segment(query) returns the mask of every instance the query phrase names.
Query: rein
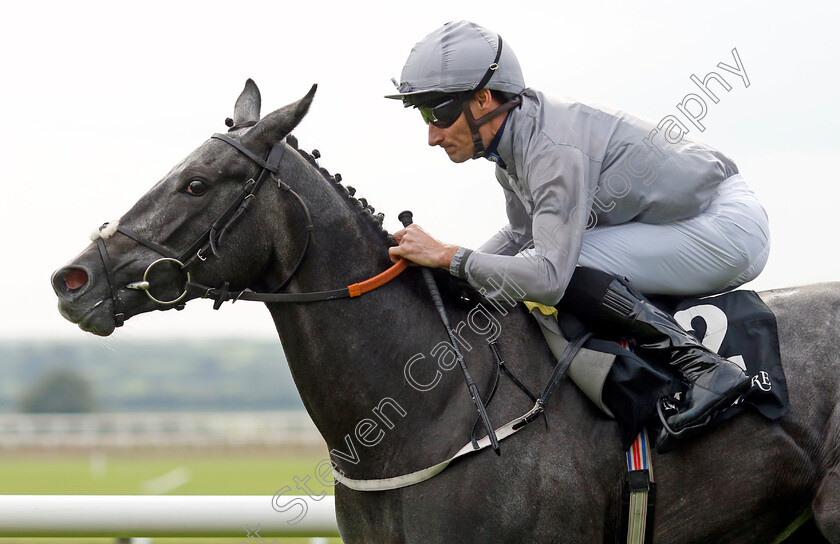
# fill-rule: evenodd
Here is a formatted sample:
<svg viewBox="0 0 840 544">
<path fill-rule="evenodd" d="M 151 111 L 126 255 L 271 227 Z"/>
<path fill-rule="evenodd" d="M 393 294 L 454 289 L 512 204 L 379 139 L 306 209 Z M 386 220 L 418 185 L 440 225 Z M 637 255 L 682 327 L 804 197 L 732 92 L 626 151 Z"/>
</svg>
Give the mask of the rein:
<svg viewBox="0 0 840 544">
<path fill-rule="evenodd" d="M 387 283 L 396 277 L 406 269 L 408 264 L 406 260 L 402 259 L 383 272 L 367 280 L 338 289 L 305 293 L 260 293 L 247 289 L 239 291 L 228 291 L 226 282 L 221 288 L 213 288 L 187 281 L 185 291 L 196 294 L 199 298 L 208 298 L 216 301 L 214 308 L 218 309 L 225 301 L 247 300 L 251 301 L 287 303 L 324 301 L 358 297 Z"/>
<path fill-rule="evenodd" d="M 408 264 L 403 258 L 385 271 L 367 280 L 338 289 L 306 293 L 278 293 L 294 276 L 302 263 L 311 241 L 313 225 L 308 207 L 300 195 L 278 177 L 279 165 L 287 145 L 280 143 L 273 144 L 265 160 L 259 157 L 246 148 L 237 140 L 223 134 L 213 134 L 211 138 L 226 142 L 261 167 L 259 175 L 246 181 L 240 193 L 213 223 L 210 228 L 182 253 L 178 254 L 166 247 L 148 239 L 123 226 L 118 226 L 115 230 L 164 257 L 154 261 L 147 267 L 142 280 L 127 284 L 124 289 L 144 291 L 149 298 L 158 305 L 183 308 L 185 298 L 190 295 L 194 298 L 207 298 L 215 301 L 214 309 L 219 309 L 225 301 L 245 300 L 282 303 L 322 301 L 358 297 L 387 283 L 404 271 Z M 278 188 L 293 198 L 304 213 L 306 237 L 304 246 L 289 275 L 273 293 L 261 293 L 246 289 L 239 291 L 230 291 L 228 282 L 217 288 L 191 282 L 190 270 L 198 263 L 206 261 L 208 252 L 219 257 L 219 247 L 248 210 L 251 203 L 269 177 L 277 183 Z M 186 275 L 183 290 L 179 296 L 170 300 L 161 300 L 150 292 L 149 272 L 161 263 L 171 263 L 178 266 Z M 123 326 L 125 319 L 122 302 L 116 285 L 112 264 L 103 238 L 98 237 L 96 242 L 105 270 L 114 307 L 115 323 L 117 327 Z"/>
</svg>

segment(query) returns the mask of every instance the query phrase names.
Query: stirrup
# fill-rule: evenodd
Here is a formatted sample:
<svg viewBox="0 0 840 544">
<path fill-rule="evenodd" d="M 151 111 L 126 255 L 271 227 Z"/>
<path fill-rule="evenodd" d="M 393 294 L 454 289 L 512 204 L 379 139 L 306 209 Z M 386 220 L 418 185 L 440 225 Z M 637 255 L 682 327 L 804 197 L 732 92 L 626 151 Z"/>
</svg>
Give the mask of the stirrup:
<svg viewBox="0 0 840 544">
<path fill-rule="evenodd" d="M 696 423 L 692 425 L 689 425 L 677 431 L 672 429 L 667 422 L 667 419 L 662 409 L 662 404 L 665 399 L 661 398 L 657 403 L 657 413 L 664 429 L 667 433 L 669 435 L 673 437 L 679 437 L 688 431 L 690 435 L 691 430 L 699 430 L 709 423 L 716 413 L 715 411 L 711 413 L 701 422 Z"/>
<path fill-rule="evenodd" d="M 671 451 L 681 443 L 681 440 L 698 434 L 713 418 L 717 412 L 710 413 L 703 421 L 685 427 L 676 431 L 667 423 L 667 418 L 664 413 L 662 406 L 665 401 L 663 396 L 656 404 L 657 412 L 662 428 L 657 438 L 655 446 L 658 453 L 662 454 Z"/>
</svg>

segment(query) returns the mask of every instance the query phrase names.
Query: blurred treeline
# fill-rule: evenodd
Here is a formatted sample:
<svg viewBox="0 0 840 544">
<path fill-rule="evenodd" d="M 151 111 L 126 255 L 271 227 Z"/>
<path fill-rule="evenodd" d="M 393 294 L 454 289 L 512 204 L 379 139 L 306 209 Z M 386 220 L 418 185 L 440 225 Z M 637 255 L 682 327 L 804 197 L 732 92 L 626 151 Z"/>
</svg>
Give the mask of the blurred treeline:
<svg viewBox="0 0 840 544">
<path fill-rule="evenodd" d="M 58 341 L 0 342 L 0 412 L 87 411 L 206 411 L 300 409 L 302 405 L 294 385 L 279 341 L 235 339 L 205 341 L 115 342 L 109 343 Z"/>
</svg>

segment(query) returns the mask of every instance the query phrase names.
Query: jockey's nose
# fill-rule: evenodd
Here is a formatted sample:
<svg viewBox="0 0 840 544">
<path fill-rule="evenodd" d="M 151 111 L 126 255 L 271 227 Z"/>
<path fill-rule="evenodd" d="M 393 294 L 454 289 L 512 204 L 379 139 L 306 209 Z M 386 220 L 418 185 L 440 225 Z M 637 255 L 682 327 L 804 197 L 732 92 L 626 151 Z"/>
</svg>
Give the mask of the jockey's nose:
<svg viewBox="0 0 840 544">
<path fill-rule="evenodd" d="M 429 131 L 428 134 L 428 146 L 435 146 L 440 144 L 442 140 L 443 136 L 443 129 L 435 126 L 431 123 L 428 124 Z"/>
<path fill-rule="evenodd" d="M 53 275 L 52 279 L 53 289 L 59 297 L 69 295 L 78 292 L 88 284 L 89 278 L 88 272 L 81 268 L 73 266 L 69 266 L 56 271 Z"/>
</svg>

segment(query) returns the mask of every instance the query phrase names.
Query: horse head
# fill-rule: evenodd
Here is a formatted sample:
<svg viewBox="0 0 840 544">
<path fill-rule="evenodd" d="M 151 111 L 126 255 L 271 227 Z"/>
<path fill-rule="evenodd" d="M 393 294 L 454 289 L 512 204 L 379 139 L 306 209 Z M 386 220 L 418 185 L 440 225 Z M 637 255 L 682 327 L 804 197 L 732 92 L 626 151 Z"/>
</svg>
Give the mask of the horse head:
<svg viewBox="0 0 840 544">
<path fill-rule="evenodd" d="M 59 310 L 63 316 L 86 331 L 105 336 L 133 315 L 160 309 L 182 308 L 186 301 L 201 295 L 187 287 L 187 282 L 238 289 L 253 288 L 276 290 L 293 275 L 306 250 L 308 211 L 302 199 L 276 174 L 285 155 L 296 155 L 291 168 L 295 177 L 307 164 L 295 153 L 284 153 L 290 147 L 283 141 L 307 113 L 315 92 L 315 85 L 304 98 L 260 118 L 260 93 L 253 81 L 248 80 L 235 106 L 228 133 L 214 135 L 172 169 L 119 220 L 107 223 L 92 233 L 93 242 L 79 256 L 53 274 L 52 283 L 59 300 Z M 267 190 L 270 184 L 285 190 Z"/>
</svg>

